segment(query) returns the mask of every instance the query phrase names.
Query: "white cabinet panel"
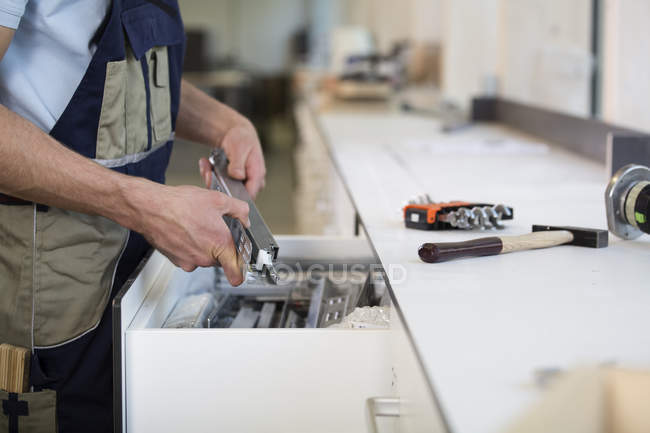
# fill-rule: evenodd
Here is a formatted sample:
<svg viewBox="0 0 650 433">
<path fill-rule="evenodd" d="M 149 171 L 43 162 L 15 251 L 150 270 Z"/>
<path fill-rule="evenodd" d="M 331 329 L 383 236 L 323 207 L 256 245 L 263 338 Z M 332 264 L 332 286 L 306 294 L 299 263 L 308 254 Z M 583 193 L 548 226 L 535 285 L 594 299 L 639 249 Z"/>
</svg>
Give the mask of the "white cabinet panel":
<svg viewBox="0 0 650 433">
<path fill-rule="evenodd" d="M 388 394 L 391 389 L 391 370 L 387 330 L 297 329 L 235 330 L 203 329 L 180 330 L 160 329 L 127 331 L 126 343 L 127 363 L 127 432 L 177 432 L 181 431 L 204 432 L 356 432 L 365 431 L 365 400 L 369 397 Z"/>
<path fill-rule="evenodd" d="M 391 319 L 391 352 L 394 362 L 397 395 L 400 399 L 400 413 L 398 429 L 400 433 L 417 433 L 421 432 L 434 433 L 447 433 L 442 413 L 437 406 L 425 375 L 410 342 L 405 327 L 394 310 Z"/>
</svg>

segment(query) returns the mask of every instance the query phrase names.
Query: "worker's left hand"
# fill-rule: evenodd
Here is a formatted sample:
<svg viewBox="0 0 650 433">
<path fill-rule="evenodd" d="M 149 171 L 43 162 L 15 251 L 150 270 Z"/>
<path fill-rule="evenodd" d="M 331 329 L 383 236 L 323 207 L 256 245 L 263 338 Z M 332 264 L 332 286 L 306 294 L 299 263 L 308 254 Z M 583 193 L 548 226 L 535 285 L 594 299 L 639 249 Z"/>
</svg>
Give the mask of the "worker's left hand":
<svg viewBox="0 0 650 433">
<path fill-rule="evenodd" d="M 253 125 L 250 122 L 246 121 L 229 129 L 224 136 L 220 145 L 229 160 L 228 173 L 232 178 L 244 181 L 247 190 L 253 199 L 264 186 L 266 170 L 261 147 L 257 134 Z M 211 176 L 211 167 L 206 157 L 199 160 L 199 167 L 201 175 L 206 185 L 209 189 Z"/>
</svg>

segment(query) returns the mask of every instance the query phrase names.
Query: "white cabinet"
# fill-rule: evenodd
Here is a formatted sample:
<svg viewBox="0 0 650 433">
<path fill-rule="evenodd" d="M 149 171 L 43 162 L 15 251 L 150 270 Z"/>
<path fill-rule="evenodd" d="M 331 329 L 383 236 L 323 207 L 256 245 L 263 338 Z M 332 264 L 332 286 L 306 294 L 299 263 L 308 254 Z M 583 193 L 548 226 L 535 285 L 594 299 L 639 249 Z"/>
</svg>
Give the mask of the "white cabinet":
<svg viewBox="0 0 650 433">
<path fill-rule="evenodd" d="M 188 274 L 177 268 L 158 252 L 154 252 L 137 274 L 123 289 L 115 300 L 116 430 L 129 433 L 190 431 L 195 432 L 363 432 L 369 429 L 367 399 L 375 397 L 398 397 L 397 392 L 404 392 L 406 414 L 414 419 L 391 420 L 378 423 L 382 432 L 395 430 L 399 426 L 401 432 L 439 431 L 440 418 L 428 390 L 428 383 L 416 360 L 415 355 L 399 319 L 391 320 L 391 329 L 294 329 L 280 328 L 258 329 L 209 328 L 173 329 L 163 328 L 162 324 L 179 298 L 195 285 L 213 283 L 214 269 L 200 269 Z M 372 264 L 374 260 L 366 240 L 313 237 L 278 237 L 282 257 L 299 258 L 303 263 Z"/>
</svg>

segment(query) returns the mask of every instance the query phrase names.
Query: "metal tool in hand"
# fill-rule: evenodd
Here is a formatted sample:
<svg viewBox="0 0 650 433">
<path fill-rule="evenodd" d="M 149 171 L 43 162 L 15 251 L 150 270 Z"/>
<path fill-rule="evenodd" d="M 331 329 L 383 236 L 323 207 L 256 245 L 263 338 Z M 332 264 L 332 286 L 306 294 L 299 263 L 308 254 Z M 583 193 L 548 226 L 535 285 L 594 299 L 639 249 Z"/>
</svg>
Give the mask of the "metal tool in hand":
<svg viewBox="0 0 650 433">
<path fill-rule="evenodd" d="M 645 233 L 650 234 L 650 168 L 643 166 L 631 164 L 623 167 L 614 174 L 606 190 L 605 196 L 608 224 L 610 232 L 623 239 L 634 239 Z"/>
<path fill-rule="evenodd" d="M 513 209 L 502 204 L 471 203 L 459 201 L 444 203 L 434 203 L 427 194 L 410 201 L 404 208 L 404 218 L 406 227 L 424 230 L 469 229 L 500 229 L 504 228 L 500 221 L 513 219 Z"/>
<path fill-rule="evenodd" d="M 561 245 L 571 245 L 595 248 L 600 248 L 608 246 L 608 234 L 607 230 L 572 227 L 559 227 L 534 225 L 532 229 L 533 233 L 517 236 L 486 237 L 462 242 L 440 243 L 426 243 L 420 246 L 418 253 L 420 258 L 426 263 L 438 263 L 458 258 L 497 255 L 512 252 L 551 247 Z"/>
<path fill-rule="evenodd" d="M 246 189 L 243 182 L 232 178 L 227 173 L 228 160 L 224 152 L 220 149 L 214 149 L 209 159 L 212 166 L 212 179 L 210 188 L 246 202 L 249 206 L 249 212 L 250 228 L 245 228 L 238 219 L 225 215 L 223 218 L 231 232 L 237 252 L 242 272 L 245 280 L 249 272 L 261 274 L 266 274 L 273 283 L 277 283 L 278 277 L 274 264 L 277 258 L 279 249 L 278 245 Z"/>
</svg>

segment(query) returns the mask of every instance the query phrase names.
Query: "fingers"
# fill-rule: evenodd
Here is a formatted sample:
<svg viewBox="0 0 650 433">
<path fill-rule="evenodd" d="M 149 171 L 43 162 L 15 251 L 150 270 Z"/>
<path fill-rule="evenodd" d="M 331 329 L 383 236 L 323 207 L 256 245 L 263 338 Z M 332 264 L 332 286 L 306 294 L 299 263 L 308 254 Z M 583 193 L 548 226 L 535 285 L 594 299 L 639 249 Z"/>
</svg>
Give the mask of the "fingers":
<svg viewBox="0 0 650 433">
<path fill-rule="evenodd" d="M 247 162 L 247 179 L 245 183 L 245 187 L 253 199 L 265 185 L 265 179 L 266 171 L 263 157 L 260 150 L 260 152 L 252 152 Z"/>
<path fill-rule="evenodd" d="M 200 173 L 205 185 L 209 189 L 211 185 L 212 167 L 210 163 L 207 158 L 201 158 L 199 161 L 199 169 Z"/>
<path fill-rule="evenodd" d="M 230 177 L 240 180 L 245 180 L 245 185 L 250 195 L 255 197 L 264 184 L 264 177 L 266 172 L 261 148 L 257 134 L 252 124 L 248 123 L 247 125 L 241 125 L 230 129 L 222 141 L 221 145 L 227 156 L 229 161 L 227 169 Z"/>
<path fill-rule="evenodd" d="M 226 200 L 225 199 L 223 213 L 237 219 L 246 227 L 250 227 L 249 212 L 249 205 L 244 201 L 227 196 L 225 196 Z"/>
<path fill-rule="evenodd" d="M 226 242 L 219 247 L 215 247 L 212 252 L 213 258 L 220 263 L 229 282 L 232 286 L 237 286 L 243 283 L 244 279 L 241 260 L 236 251 L 232 239 L 229 235 Z"/>
<path fill-rule="evenodd" d="M 182 270 L 189 273 L 190 272 L 192 272 L 198 267 L 194 265 L 184 264 L 180 266 Z"/>
<path fill-rule="evenodd" d="M 242 180 L 246 179 L 246 163 L 253 146 L 242 143 L 234 142 L 234 140 L 224 140 L 223 148 L 229 161 L 228 167 L 227 168 L 229 176 L 235 179 Z"/>
</svg>

